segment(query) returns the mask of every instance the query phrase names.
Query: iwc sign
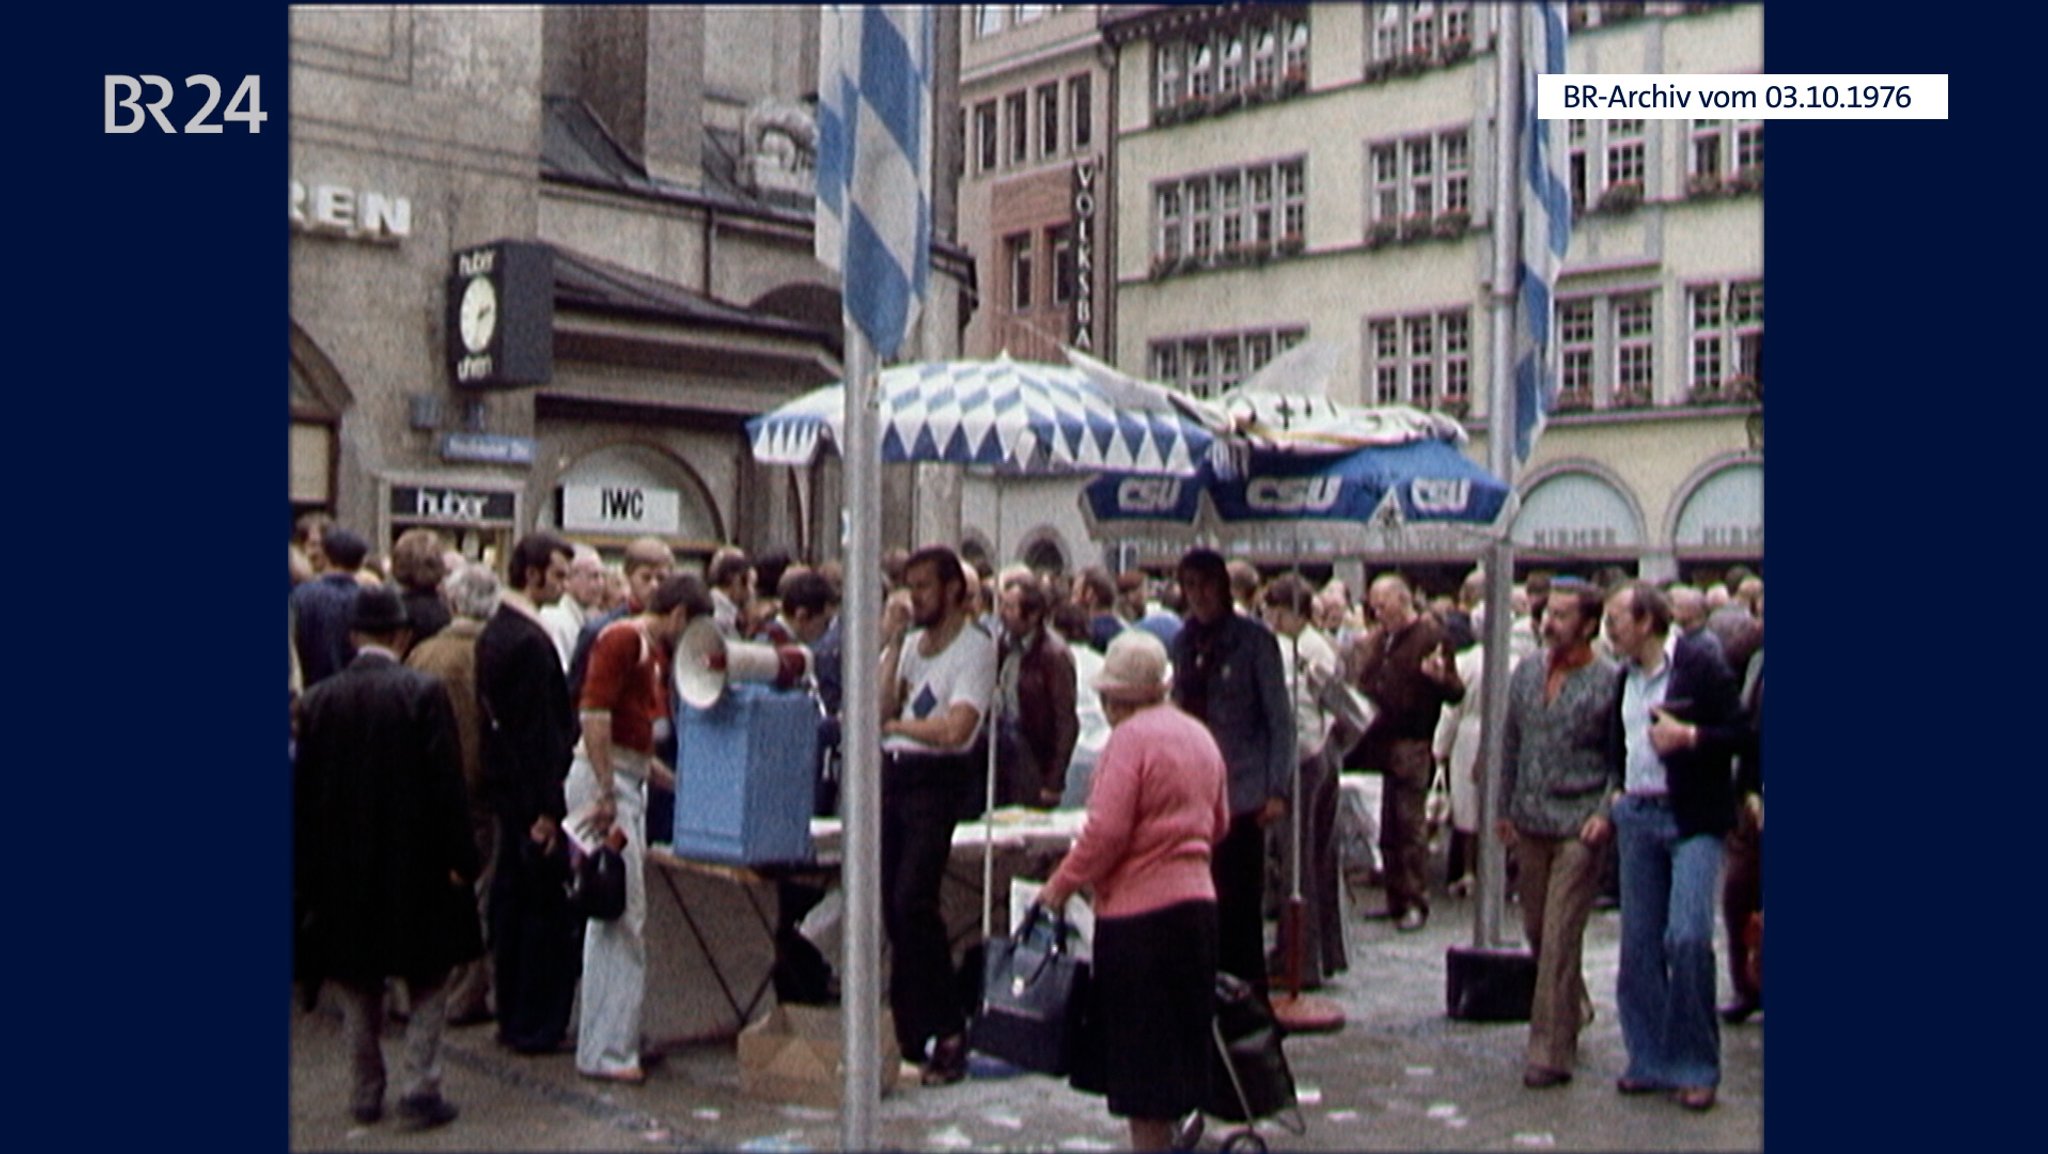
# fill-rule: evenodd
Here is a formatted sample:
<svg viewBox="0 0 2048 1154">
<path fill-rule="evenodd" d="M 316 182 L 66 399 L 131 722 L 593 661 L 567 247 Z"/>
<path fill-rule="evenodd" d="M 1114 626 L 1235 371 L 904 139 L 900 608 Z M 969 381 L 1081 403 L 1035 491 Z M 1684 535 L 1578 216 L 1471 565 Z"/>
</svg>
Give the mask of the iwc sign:
<svg viewBox="0 0 2048 1154">
<path fill-rule="evenodd" d="M 552 377 L 553 251 L 546 245 L 528 242 L 501 241 L 454 254 L 453 270 L 448 282 L 446 340 L 450 374 L 455 385 L 473 388 L 513 388 L 547 383 Z"/>
</svg>

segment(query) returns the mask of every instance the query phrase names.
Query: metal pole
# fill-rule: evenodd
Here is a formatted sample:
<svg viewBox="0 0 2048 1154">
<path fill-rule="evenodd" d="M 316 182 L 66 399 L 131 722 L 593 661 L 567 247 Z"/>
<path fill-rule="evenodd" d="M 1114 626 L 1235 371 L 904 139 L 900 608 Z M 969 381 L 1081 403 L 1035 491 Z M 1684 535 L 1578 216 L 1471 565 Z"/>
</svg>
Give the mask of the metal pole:
<svg viewBox="0 0 2048 1154">
<path fill-rule="evenodd" d="M 845 897 L 842 1005 L 845 1045 L 841 1148 L 850 1152 L 876 1149 L 875 1130 L 880 1092 L 879 1047 L 880 965 L 880 818 L 879 687 L 877 677 L 858 663 L 878 660 L 881 592 L 879 536 L 880 532 L 879 397 L 874 354 L 865 340 L 850 323 L 846 329 L 844 440 L 842 452 L 849 517 L 842 596 L 846 671 L 843 702 L 842 879 Z"/>
<path fill-rule="evenodd" d="M 1487 441 L 1489 469 L 1512 489 L 1514 484 L 1514 370 L 1516 281 L 1521 215 L 1519 208 L 1521 11 L 1513 7 L 1497 7 L 1495 134 L 1495 204 L 1493 226 L 1493 266 L 1490 290 L 1492 321 L 1492 368 Z M 1478 894 L 1475 911 L 1475 947 L 1501 947 L 1505 880 L 1505 850 L 1495 830 L 1511 655 L 1513 548 L 1509 533 L 1505 532 L 1489 546 L 1486 569 L 1481 765 Z"/>
</svg>

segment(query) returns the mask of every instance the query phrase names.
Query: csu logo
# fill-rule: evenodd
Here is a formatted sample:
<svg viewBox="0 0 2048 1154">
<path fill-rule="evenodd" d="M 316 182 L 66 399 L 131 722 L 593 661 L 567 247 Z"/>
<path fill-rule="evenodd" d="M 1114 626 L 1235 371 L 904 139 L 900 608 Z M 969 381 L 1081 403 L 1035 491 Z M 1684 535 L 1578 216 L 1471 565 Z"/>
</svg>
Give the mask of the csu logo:
<svg viewBox="0 0 2048 1154">
<path fill-rule="evenodd" d="M 1181 481 L 1170 478 L 1134 478 L 1124 479 L 1117 487 L 1116 499 L 1119 510 L 1128 513 L 1168 512 L 1174 509 L 1180 501 Z"/>
<path fill-rule="evenodd" d="M 1255 510 L 1281 513 L 1326 512 L 1335 505 L 1341 493 L 1342 480 L 1334 477 L 1278 478 L 1278 476 L 1249 479 L 1246 490 L 1246 504 Z"/>
<path fill-rule="evenodd" d="M 1410 483 L 1410 498 L 1415 508 L 1420 512 L 1446 514 L 1454 514 L 1466 510 L 1470 495 L 1470 481 L 1465 479 L 1429 479 L 1417 478 Z"/>
</svg>

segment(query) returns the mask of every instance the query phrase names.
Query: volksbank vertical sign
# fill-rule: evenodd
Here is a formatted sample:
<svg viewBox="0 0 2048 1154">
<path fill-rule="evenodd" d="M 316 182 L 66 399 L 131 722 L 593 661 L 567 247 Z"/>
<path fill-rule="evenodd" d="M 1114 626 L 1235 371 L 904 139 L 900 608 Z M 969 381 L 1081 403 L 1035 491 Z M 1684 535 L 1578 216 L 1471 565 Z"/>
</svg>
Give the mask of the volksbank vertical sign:
<svg viewBox="0 0 2048 1154">
<path fill-rule="evenodd" d="M 603 533 L 673 535 L 680 529 L 680 496 L 677 491 L 629 484 L 565 485 L 560 492 L 561 526 L 564 530 Z"/>
<path fill-rule="evenodd" d="M 1096 315 L 1093 294 L 1094 277 L 1093 248 L 1094 225 L 1097 208 L 1097 175 L 1100 170 L 1098 159 L 1090 157 L 1076 162 L 1073 171 L 1073 253 L 1074 275 L 1070 342 L 1075 349 L 1092 353 L 1096 347 Z"/>
</svg>

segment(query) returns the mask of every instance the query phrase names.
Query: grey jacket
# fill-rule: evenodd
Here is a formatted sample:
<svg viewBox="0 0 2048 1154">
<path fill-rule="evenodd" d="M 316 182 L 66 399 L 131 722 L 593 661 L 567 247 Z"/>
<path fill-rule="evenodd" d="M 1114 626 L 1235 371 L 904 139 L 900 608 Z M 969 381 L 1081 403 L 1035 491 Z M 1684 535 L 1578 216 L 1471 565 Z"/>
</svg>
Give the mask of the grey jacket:
<svg viewBox="0 0 2048 1154">
<path fill-rule="evenodd" d="M 1600 656 L 1568 674 L 1555 702 L 1544 701 L 1549 654 L 1542 649 L 1522 659 L 1511 675 L 1506 715 L 1499 812 L 1520 832 L 1547 837 L 1575 837 L 1589 815 L 1607 815 L 1611 795 L 1623 782 L 1623 757 L 1611 722 L 1618 705 L 1621 683 L 1619 666 Z"/>
</svg>

